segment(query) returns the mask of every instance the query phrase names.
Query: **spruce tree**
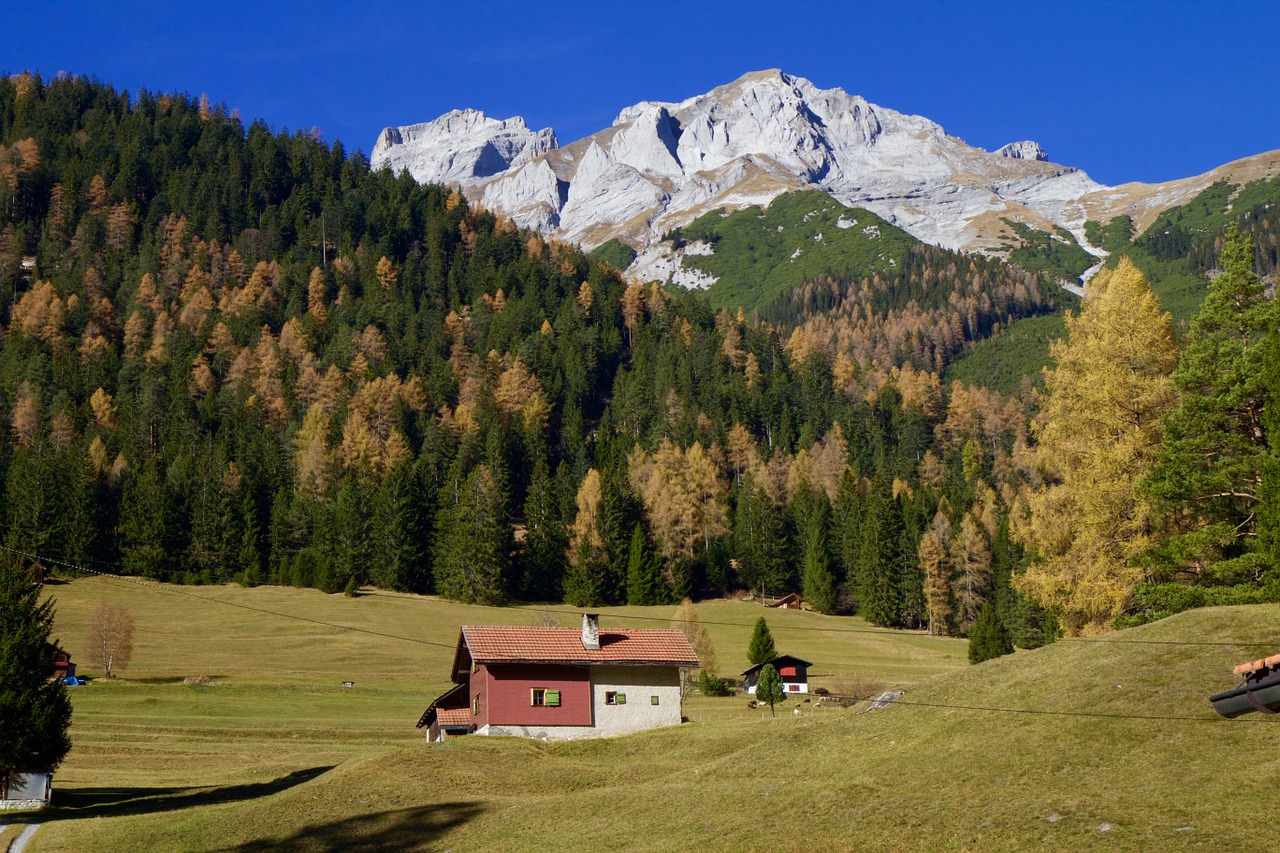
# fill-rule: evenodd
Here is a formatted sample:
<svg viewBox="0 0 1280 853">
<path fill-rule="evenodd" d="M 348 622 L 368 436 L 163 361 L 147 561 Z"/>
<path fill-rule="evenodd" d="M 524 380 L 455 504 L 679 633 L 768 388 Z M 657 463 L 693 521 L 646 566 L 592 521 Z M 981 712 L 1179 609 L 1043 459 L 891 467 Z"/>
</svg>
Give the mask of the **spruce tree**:
<svg viewBox="0 0 1280 853">
<path fill-rule="evenodd" d="M 661 604 L 667 600 L 665 585 L 657 557 L 649 550 L 642 526 L 637 523 L 634 528 L 628 552 L 626 580 L 627 604 L 634 606 L 645 606 Z"/>
<path fill-rule="evenodd" d="M 560 601 L 568 535 L 561 517 L 556 482 L 551 477 L 546 463 L 540 458 L 535 465 L 524 504 L 526 531 L 523 553 L 520 558 L 520 593 L 527 601 Z"/>
<path fill-rule="evenodd" d="M 33 581 L 32 567 L 24 560 L 6 556 L 0 559 L 0 782 L 14 771 L 53 771 L 61 762 L 71 747 L 68 733 L 72 710 L 66 687 L 53 679 L 56 642 L 50 640 L 54 618 L 53 600 L 41 601 L 41 586 Z"/>
<path fill-rule="evenodd" d="M 510 528 L 502 509 L 502 499 L 486 466 L 481 463 L 469 473 L 459 491 L 456 504 L 444 506 L 439 515 L 436 552 L 434 561 L 437 592 L 444 597 L 469 603 L 496 604 L 502 602 L 510 547 Z"/>
<path fill-rule="evenodd" d="M 980 663 L 993 658 L 1012 653 L 1014 649 L 1010 636 L 999 616 L 997 609 L 991 602 L 986 602 L 982 607 L 969 632 L 969 641 L 968 656 L 971 664 Z"/>
<path fill-rule="evenodd" d="M 777 657 L 776 647 L 765 617 L 761 616 L 756 623 L 749 643 L 748 654 L 748 660 L 753 665 L 759 664 Z"/>
<path fill-rule="evenodd" d="M 832 614 L 835 610 L 836 579 L 830 568 L 827 551 L 825 526 L 815 526 L 810 532 L 805 546 L 802 576 L 802 593 L 805 600 L 816 610 L 825 614 Z"/>
<path fill-rule="evenodd" d="M 1267 410 L 1280 391 L 1269 380 L 1266 364 L 1271 339 L 1280 333 L 1280 304 L 1266 294 L 1264 285 L 1254 271 L 1254 243 L 1231 226 L 1219 259 L 1220 274 L 1213 280 L 1180 354 L 1173 380 L 1180 393 L 1178 404 L 1165 418 L 1165 434 L 1154 467 L 1145 484 L 1172 520 L 1176 533 L 1165 551 L 1172 573 L 1190 567 L 1198 570 L 1219 560 L 1235 561 L 1236 566 L 1223 565 L 1209 570 L 1224 581 L 1237 572 L 1253 574 L 1259 487 L 1274 448 L 1261 424 Z"/>
</svg>

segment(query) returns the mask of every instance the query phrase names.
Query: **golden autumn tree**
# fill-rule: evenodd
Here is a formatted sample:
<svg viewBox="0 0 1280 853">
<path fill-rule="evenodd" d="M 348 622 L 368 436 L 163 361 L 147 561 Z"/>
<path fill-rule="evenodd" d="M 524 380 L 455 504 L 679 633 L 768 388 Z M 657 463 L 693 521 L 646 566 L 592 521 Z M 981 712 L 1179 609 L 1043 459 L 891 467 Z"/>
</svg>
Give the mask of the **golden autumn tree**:
<svg viewBox="0 0 1280 853">
<path fill-rule="evenodd" d="M 1101 272 L 1089 285 L 1085 307 L 1078 316 L 1067 315 L 1067 339 L 1052 346 L 1053 368 L 1046 371 L 1046 400 L 1035 459 L 1047 483 L 1029 495 L 1030 518 L 1020 535 L 1039 557 L 1017 581 L 1020 590 L 1058 613 L 1064 629 L 1072 635 L 1102 631 L 1124 608 L 1131 592 L 1144 576 L 1131 560 L 1151 544 L 1151 506 L 1136 487 L 1151 468 L 1162 433 L 1161 417 L 1176 401 L 1170 377 L 1178 359 L 1171 322 L 1139 270 L 1126 258 L 1114 270 Z"/>
</svg>

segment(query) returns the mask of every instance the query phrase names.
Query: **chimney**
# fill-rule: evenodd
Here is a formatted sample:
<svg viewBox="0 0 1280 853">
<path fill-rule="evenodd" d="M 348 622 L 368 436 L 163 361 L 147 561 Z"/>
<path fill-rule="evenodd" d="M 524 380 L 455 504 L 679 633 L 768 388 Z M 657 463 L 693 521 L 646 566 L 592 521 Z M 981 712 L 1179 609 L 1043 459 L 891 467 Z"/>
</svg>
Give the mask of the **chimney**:
<svg viewBox="0 0 1280 853">
<path fill-rule="evenodd" d="M 582 634 L 581 638 L 584 649 L 591 650 L 596 650 L 600 649 L 599 633 L 598 614 L 588 613 L 584 613 L 582 621 Z"/>
</svg>

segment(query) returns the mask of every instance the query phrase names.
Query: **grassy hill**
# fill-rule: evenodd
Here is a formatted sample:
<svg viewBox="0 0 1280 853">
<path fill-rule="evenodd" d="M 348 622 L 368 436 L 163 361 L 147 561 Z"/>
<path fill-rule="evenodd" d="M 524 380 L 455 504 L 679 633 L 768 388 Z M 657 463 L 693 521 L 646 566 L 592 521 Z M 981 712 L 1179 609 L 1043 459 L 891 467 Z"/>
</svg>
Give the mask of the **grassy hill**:
<svg viewBox="0 0 1280 853">
<path fill-rule="evenodd" d="M 1204 697 L 1232 684 L 1231 665 L 1274 651 L 1278 606 L 1197 610 L 1105 638 L 1122 642 L 1068 641 L 972 667 L 962 664 L 963 642 L 866 629 L 858 619 L 769 612 L 779 648 L 814 660 L 817 682 L 860 673 L 908 690 L 901 703 L 877 712 L 784 705 L 776 719 L 746 708 L 742 697 L 691 700 L 687 726 L 610 740 L 563 744 L 478 736 L 427 748 L 411 725 L 442 681 L 459 622 L 532 622 L 536 609 L 498 611 L 400 595 L 370 595 L 352 600 L 308 590 L 144 587 L 110 580 L 83 580 L 50 588 L 59 600 L 58 633 L 92 676 L 77 643 L 98 600 L 125 601 L 139 618 L 137 656 L 121 681 L 75 689 L 74 751 L 55 780 L 57 808 L 44 813 L 31 850 L 339 850 L 360 847 L 472 850 L 608 847 L 654 849 L 1171 849 L 1201 845 L 1240 848 L 1258 842 L 1257 814 L 1270 804 L 1280 772 L 1272 757 L 1277 722 L 1258 716 L 1228 722 L 1214 717 Z M 726 673 L 740 669 L 757 604 L 718 602 L 701 605 Z M 606 610 L 605 624 L 650 624 L 639 617 L 669 618 L 671 608 Z M 379 635 L 347 632 L 262 611 L 375 630 Z M 210 687 L 181 684 L 191 673 L 213 676 Z M 1202 638 L 1239 645 L 1173 645 Z"/>
</svg>

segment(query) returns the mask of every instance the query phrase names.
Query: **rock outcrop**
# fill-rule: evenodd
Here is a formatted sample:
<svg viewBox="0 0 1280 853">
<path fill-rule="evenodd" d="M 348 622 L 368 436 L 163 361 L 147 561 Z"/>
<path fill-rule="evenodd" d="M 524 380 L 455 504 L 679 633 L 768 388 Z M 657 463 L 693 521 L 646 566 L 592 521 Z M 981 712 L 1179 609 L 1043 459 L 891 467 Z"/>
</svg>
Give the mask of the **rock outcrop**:
<svg viewBox="0 0 1280 853">
<path fill-rule="evenodd" d="M 532 132 L 521 117 L 500 121 L 486 117 L 482 112 L 468 109 L 452 111 L 432 121 L 403 127 L 387 127 L 380 134 L 370 156 L 371 165 L 376 169 L 386 165 L 396 171 L 407 170 L 419 183 L 438 183 L 474 186 L 504 174 L 557 146 L 554 132 L 549 128 Z"/>
<path fill-rule="evenodd" d="M 1008 144 L 994 152 L 999 156 L 1017 159 L 1041 161 L 1048 161 L 1048 157 L 1039 143 L 1031 140 L 1025 140 Z"/>
</svg>

